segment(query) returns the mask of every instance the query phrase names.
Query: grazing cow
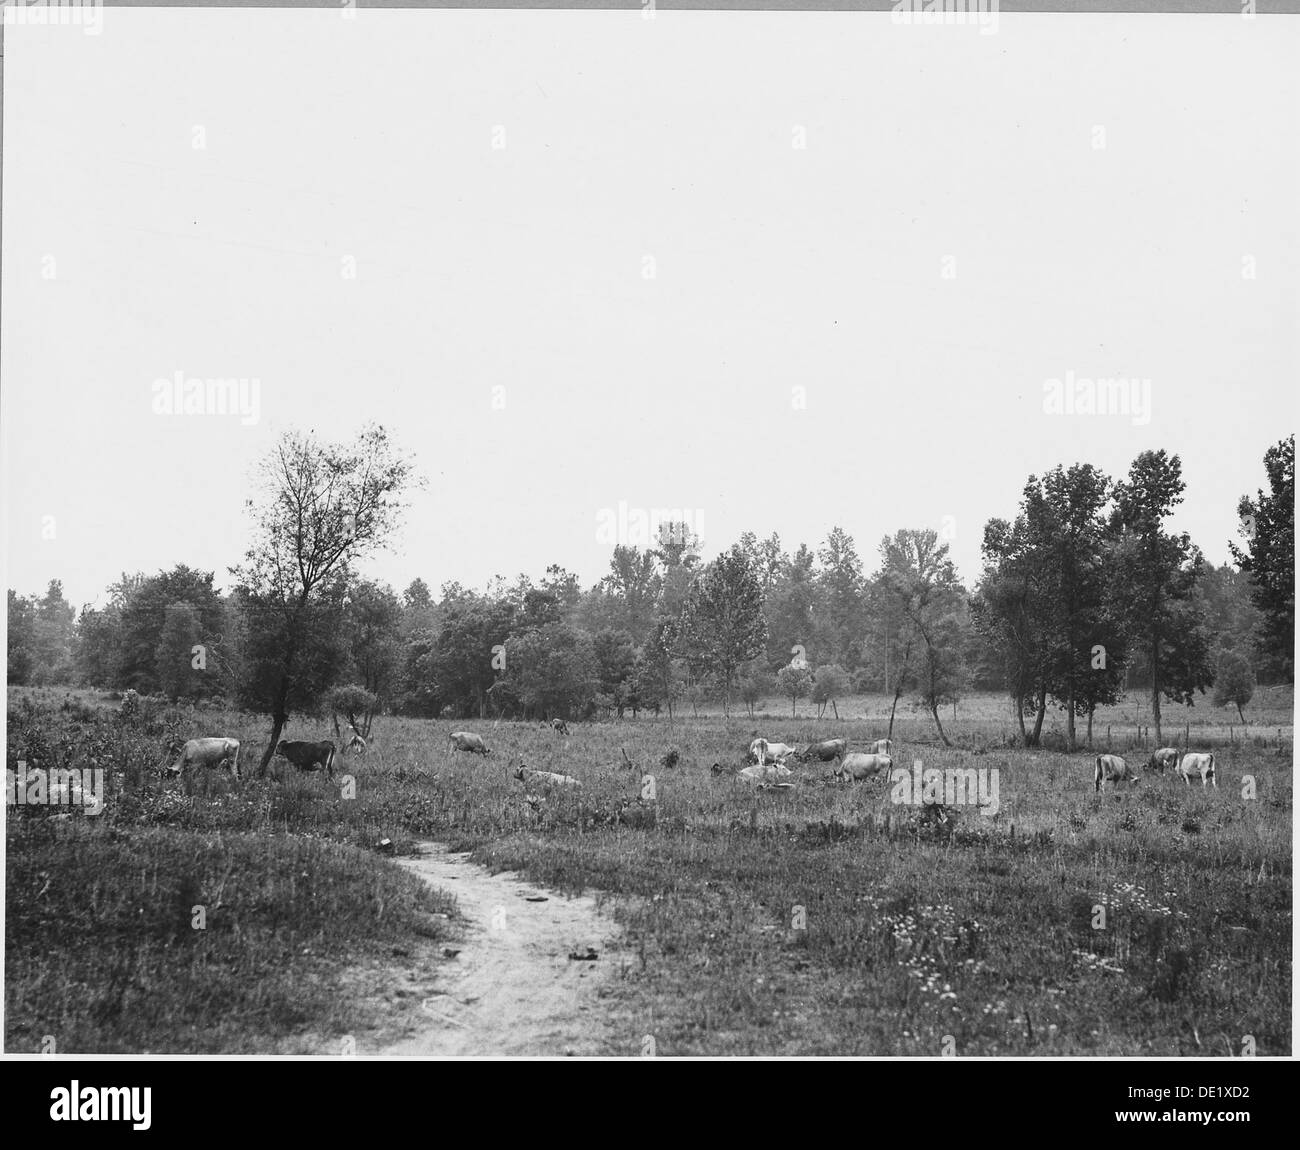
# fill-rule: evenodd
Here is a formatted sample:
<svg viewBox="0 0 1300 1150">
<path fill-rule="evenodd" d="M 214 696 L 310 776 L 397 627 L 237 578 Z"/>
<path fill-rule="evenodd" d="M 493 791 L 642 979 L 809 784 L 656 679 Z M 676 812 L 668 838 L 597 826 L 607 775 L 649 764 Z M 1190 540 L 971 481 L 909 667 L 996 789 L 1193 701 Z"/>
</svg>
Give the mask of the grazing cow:
<svg viewBox="0 0 1300 1150">
<path fill-rule="evenodd" d="M 481 736 L 474 733 L 461 731 L 450 734 L 449 739 L 449 754 L 453 751 L 467 751 L 473 753 L 479 753 L 485 756 L 490 753 Z"/>
<path fill-rule="evenodd" d="M 1094 779 L 1094 785 L 1095 791 L 1104 790 L 1104 784 L 1108 781 L 1118 784 L 1127 781 L 1132 783 L 1137 781 L 1136 773 L 1126 762 L 1122 757 L 1111 755 L 1098 755 L 1095 760 Z"/>
<path fill-rule="evenodd" d="M 582 786 L 581 782 L 571 776 L 527 768 L 521 760 L 519 767 L 514 773 L 515 778 L 526 783 L 535 784 L 564 786 L 578 788 Z"/>
<path fill-rule="evenodd" d="M 764 783 L 775 783 L 791 777 L 793 773 L 781 763 L 772 766 L 762 765 L 745 767 L 738 772 L 737 777 L 747 782 Z"/>
<path fill-rule="evenodd" d="M 893 761 L 889 755 L 873 753 L 851 753 L 844 757 L 834 772 L 834 777 L 846 781 L 859 781 L 883 772 L 888 775 L 892 771 Z"/>
<path fill-rule="evenodd" d="M 1148 759 L 1147 770 L 1159 773 L 1176 766 L 1179 758 L 1177 748 L 1168 747 L 1155 750 Z"/>
<path fill-rule="evenodd" d="M 1184 778 L 1185 784 L 1190 785 L 1190 776 L 1194 773 L 1199 773 L 1204 789 L 1208 781 L 1212 781 L 1217 790 L 1217 778 L 1214 765 L 1214 753 L 1190 753 L 1184 755 L 1175 772 Z"/>
<path fill-rule="evenodd" d="M 800 760 L 806 762 L 814 760 L 828 761 L 845 754 L 847 750 L 847 740 L 842 738 L 836 738 L 815 743 L 810 745 L 796 755 Z"/>
<path fill-rule="evenodd" d="M 345 752 L 350 750 L 356 755 L 364 755 L 368 749 L 366 739 L 359 734 L 355 727 L 350 727 L 350 735 L 344 747 Z"/>
<path fill-rule="evenodd" d="M 166 768 L 165 773 L 174 776 L 180 774 L 185 767 L 197 765 L 213 767 L 228 761 L 232 768 L 234 777 L 238 779 L 240 775 L 238 762 L 240 742 L 234 739 L 210 737 L 189 740 L 183 745 L 179 759 L 173 766 Z"/>
<path fill-rule="evenodd" d="M 305 771 L 325 769 L 328 775 L 332 778 L 332 767 L 335 755 L 335 744 L 330 741 L 313 742 L 280 740 L 277 745 L 275 754 L 286 759 L 299 769 Z"/>
<path fill-rule="evenodd" d="M 569 732 L 566 721 L 562 719 L 557 718 L 551 720 L 551 726 L 557 733 L 568 736 Z"/>
<path fill-rule="evenodd" d="M 869 746 L 867 753 L 888 755 L 892 755 L 894 743 L 892 739 L 886 738 L 872 742 Z"/>
<path fill-rule="evenodd" d="M 762 738 L 757 738 L 750 745 L 749 756 L 759 765 L 782 761 L 789 756 L 795 753 L 795 747 L 789 744 L 772 742 Z"/>
</svg>

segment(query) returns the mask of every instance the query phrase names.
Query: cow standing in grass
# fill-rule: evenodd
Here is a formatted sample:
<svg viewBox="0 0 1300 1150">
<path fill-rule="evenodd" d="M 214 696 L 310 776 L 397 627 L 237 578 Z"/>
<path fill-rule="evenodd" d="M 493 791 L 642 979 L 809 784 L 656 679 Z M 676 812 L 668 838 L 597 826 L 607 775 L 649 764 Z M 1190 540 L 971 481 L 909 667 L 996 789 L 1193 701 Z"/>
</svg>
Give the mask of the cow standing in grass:
<svg viewBox="0 0 1300 1150">
<path fill-rule="evenodd" d="M 1132 783 L 1137 781 L 1136 774 L 1123 758 L 1115 755 L 1098 755 L 1095 760 L 1094 777 L 1094 787 L 1096 792 L 1102 791 L 1106 782 L 1111 782 L 1117 785 L 1122 782 L 1128 782 Z"/>
<path fill-rule="evenodd" d="M 461 732 L 450 733 L 448 755 L 453 751 L 464 751 L 481 754 L 485 756 L 490 753 L 481 736 L 471 732 Z"/>
<path fill-rule="evenodd" d="M 313 742 L 280 740 L 277 745 L 275 754 L 286 759 L 300 770 L 309 771 L 324 769 L 332 779 L 332 767 L 336 751 L 335 744 L 330 741 Z"/>
<path fill-rule="evenodd" d="M 227 763 L 231 766 L 235 779 L 240 777 L 238 760 L 241 743 L 236 739 L 209 737 L 189 740 L 183 745 L 178 761 L 173 765 L 165 769 L 165 773 L 172 776 L 179 775 L 186 766 L 203 766 L 212 767 Z"/>
<path fill-rule="evenodd" d="M 1199 774 L 1204 788 L 1209 780 L 1217 790 L 1217 777 L 1215 771 L 1213 753 L 1191 753 L 1184 755 L 1175 772 L 1184 779 L 1185 784 L 1190 785 L 1190 778 L 1192 774 Z"/>
</svg>

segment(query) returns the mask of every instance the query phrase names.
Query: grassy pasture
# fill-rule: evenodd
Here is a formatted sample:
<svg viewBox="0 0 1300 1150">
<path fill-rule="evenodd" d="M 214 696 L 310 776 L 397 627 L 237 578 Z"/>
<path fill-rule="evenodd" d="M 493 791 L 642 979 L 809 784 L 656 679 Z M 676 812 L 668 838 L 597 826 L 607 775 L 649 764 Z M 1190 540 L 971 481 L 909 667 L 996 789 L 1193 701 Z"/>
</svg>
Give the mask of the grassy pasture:
<svg viewBox="0 0 1300 1150">
<path fill-rule="evenodd" d="M 99 756 L 113 773 L 108 809 L 96 818 L 29 809 L 9 818 L 7 1049 L 35 1049 L 42 1033 L 84 1034 L 94 1050 L 269 1050 L 400 1020 L 361 1017 L 343 973 L 399 949 L 432 963 L 438 938 L 456 928 L 372 848 L 381 839 L 436 838 L 565 891 L 597 890 L 627 931 L 636 958 L 621 973 L 616 1014 L 636 1021 L 609 1052 L 636 1055 L 651 1034 L 659 1054 L 1176 1054 L 1237 1055 L 1249 1035 L 1260 1055 L 1291 1053 L 1291 742 L 1262 738 L 1216 747 L 1218 791 L 1159 776 L 1095 796 L 1089 754 L 1009 748 L 976 717 L 951 729 L 957 748 L 940 748 L 924 715 L 902 730 L 896 765 L 996 769 L 1000 808 L 992 818 L 969 806 L 936 812 L 894 803 L 887 783 L 831 784 L 826 764 L 796 767 L 797 787 L 762 793 L 708 770 L 714 760 L 736 765 L 756 726 L 768 737 L 803 741 L 840 734 L 862 741 L 884 734 L 880 720 L 697 719 L 573 725 L 569 739 L 531 724 L 380 719 L 367 757 L 338 759 L 356 794 L 318 776 L 234 780 L 217 774 L 163 784 L 147 770 L 160 758 L 155 740 L 125 732 L 75 706 L 18 711 L 11 691 L 9 762 Z M 190 735 L 226 733 L 243 739 L 246 771 L 265 744 L 266 725 L 245 715 L 208 711 L 188 718 Z M 212 905 L 219 896 L 230 922 L 220 962 L 211 954 L 212 934 L 197 944 L 176 926 L 187 899 Z M 513 754 L 534 768 L 574 775 L 585 784 L 577 794 L 525 786 L 509 776 Z M 492 756 L 448 755 L 447 733 L 464 728 L 484 734 Z M 656 803 L 636 803 L 646 784 L 621 765 L 620 746 L 654 779 Z M 290 737 L 325 737 L 325 726 L 299 722 Z M 675 768 L 657 764 L 670 745 L 681 753 Z M 209 995 L 224 960 L 231 980 Z M 258 988 L 281 987 L 274 1004 Z"/>
</svg>

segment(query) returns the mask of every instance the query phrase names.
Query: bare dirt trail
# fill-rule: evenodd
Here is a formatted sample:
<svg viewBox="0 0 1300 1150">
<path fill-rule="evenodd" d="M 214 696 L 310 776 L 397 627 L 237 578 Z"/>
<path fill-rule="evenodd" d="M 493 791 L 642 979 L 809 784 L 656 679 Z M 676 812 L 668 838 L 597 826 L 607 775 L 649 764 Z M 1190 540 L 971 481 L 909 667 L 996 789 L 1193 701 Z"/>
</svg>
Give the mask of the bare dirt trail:
<svg viewBox="0 0 1300 1150">
<path fill-rule="evenodd" d="M 610 917 L 600 913 L 592 896 L 570 898 L 525 882 L 515 872 L 492 874 L 438 843 L 423 843 L 418 857 L 393 860 L 431 885 L 455 896 L 468 930 L 458 955 L 440 965 L 433 993 L 426 992 L 417 1013 L 419 1033 L 369 1053 L 393 1056 L 540 1056 L 636 1054 L 636 1039 L 613 1018 L 613 1000 L 599 998 L 599 991 L 617 978 L 622 955 L 620 930 Z M 569 957 L 596 952 L 594 962 Z"/>
</svg>

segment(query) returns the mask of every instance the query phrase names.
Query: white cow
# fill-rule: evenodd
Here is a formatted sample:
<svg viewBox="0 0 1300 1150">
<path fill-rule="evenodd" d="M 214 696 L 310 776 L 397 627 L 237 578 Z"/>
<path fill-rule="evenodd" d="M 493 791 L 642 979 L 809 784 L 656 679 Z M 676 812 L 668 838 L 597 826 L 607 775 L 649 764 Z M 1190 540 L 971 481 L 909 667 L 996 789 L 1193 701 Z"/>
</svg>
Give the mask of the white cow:
<svg viewBox="0 0 1300 1150">
<path fill-rule="evenodd" d="M 888 755 L 872 753 L 868 754 L 855 752 L 845 756 L 834 772 L 834 777 L 846 781 L 859 781 L 883 772 L 887 775 L 893 770 L 893 759 Z"/>
<path fill-rule="evenodd" d="M 1217 777 L 1215 771 L 1213 753 L 1191 753 L 1184 755 L 1175 772 L 1184 778 L 1185 784 L 1190 785 L 1190 778 L 1193 773 L 1199 773 L 1204 789 L 1208 780 L 1213 782 L 1214 786 L 1217 790 Z"/>
<path fill-rule="evenodd" d="M 1131 783 L 1137 781 L 1136 773 L 1126 762 L 1123 758 L 1113 755 L 1098 755 L 1095 761 L 1094 778 L 1094 785 L 1095 791 L 1104 790 L 1104 784 L 1108 781 L 1118 784 L 1127 781 Z"/>
<path fill-rule="evenodd" d="M 240 741 L 230 738 L 209 737 L 189 740 L 182 747 L 180 756 L 176 763 L 166 769 L 165 773 L 172 776 L 179 775 L 185 767 L 197 765 L 211 767 L 217 766 L 228 761 L 232 768 L 234 777 L 238 779 L 240 775 L 238 762 Z"/>
<path fill-rule="evenodd" d="M 474 733 L 464 731 L 451 733 L 449 737 L 449 754 L 453 751 L 467 751 L 473 753 L 479 753 L 486 756 L 490 753 L 481 736 Z"/>
<path fill-rule="evenodd" d="M 869 746 L 868 753 L 888 755 L 892 755 L 894 743 L 892 739 L 887 738 L 874 741 Z"/>
<path fill-rule="evenodd" d="M 795 753 L 796 749 L 793 745 L 783 743 L 771 742 L 762 738 L 757 738 L 750 745 L 749 756 L 760 766 L 768 763 L 781 762 L 786 758 Z"/>
<path fill-rule="evenodd" d="M 790 778 L 793 772 L 780 763 L 771 766 L 765 765 L 750 766 L 743 768 L 737 773 L 737 777 L 747 782 L 762 783 L 775 783 Z"/>
<path fill-rule="evenodd" d="M 526 783 L 545 785 L 557 785 L 578 788 L 582 786 L 581 782 L 571 776 L 550 772 L 536 770 L 527 768 L 522 762 L 514 774 L 515 778 Z"/>
<path fill-rule="evenodd" d="M 1178 761 L 1178 752 L 1176 748 L 1166 747 L 1155 750 L 1148 760 L 1147 769 L 1156 772 L 1160 772 L 1175 767 Z"/>
</svg>

